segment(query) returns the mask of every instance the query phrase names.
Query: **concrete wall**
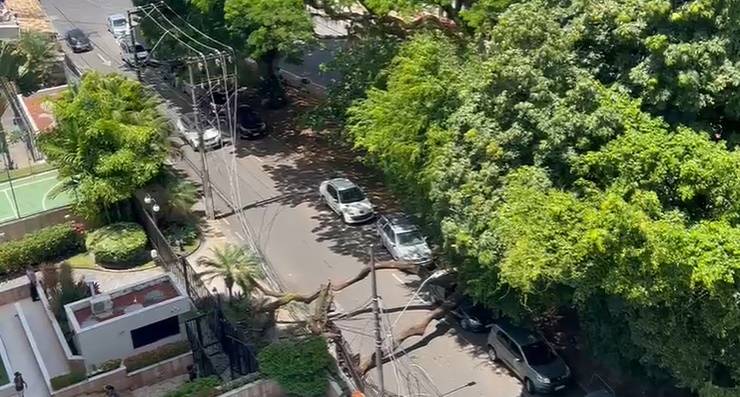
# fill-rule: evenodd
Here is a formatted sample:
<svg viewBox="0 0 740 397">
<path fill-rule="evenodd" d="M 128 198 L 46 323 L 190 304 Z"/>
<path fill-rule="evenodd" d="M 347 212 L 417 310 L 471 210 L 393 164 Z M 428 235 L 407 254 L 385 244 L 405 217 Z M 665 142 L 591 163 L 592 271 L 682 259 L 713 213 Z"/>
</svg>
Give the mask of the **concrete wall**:
<svg viewBox="0 0 740 397">
<path fill-rule="evenodd" d="M 190 310 L 190 304 L 187 298 L 181 296 L 147 307 L 142 310 L 119 316 L 79 330 L 75 329 L 75 338 L 80 354 L 84 359 L 88 368 L 112 359 L 124 358 L 150 350 L 165 344 L 176 342 L 185 339 L 184 325 L 180 323 L 180 333 L 145 346 L 134 349 L 130 331 L 173 316 L 184 314 Z M 74 315 L 69 312 L 79 305 L 89 305 L 88 299 L 67 305 L 69 317 Z M 76 321 L 71 319 L 70 324 L 76 327 Z"/>
<path fill-rule="evenodd" d="M 30 289 L 28 281 L 24 281 L 24 282 L 18 285 L 14 285 L 0 290 L 0 306 L 16 302 L 30 297 Z"/>
<path fill-rule="evenodd" d="M 148 367 L 143 368 L 127 375 L 125 366 L 112 371 L 90 378 L 83 382 L 64 388 L 52 393 L 53 397 L 75 397 L 88 394 L 97 394 L 101 393 L 106 385 L 110 384 L 120 391 L 136 389 L 170 378 L 187 373 L 187 367 L 193 364 L 192 353 L 186 353 Z"/>
<path fill-rule="evenodd" d="M 21 238 L 25 235 L 46 227 L 74 220 L 81 221 L 80 219 L 71 214 L 70 207 L 66 206 L 50 210 L 11 222 L 0 225 L 0 234 L 5 233 L 3 241 L 17 240 Z"/>
<path fill-rule="evenodd" d="M 61 345 L 71 370 L 79 372 L 86 371 L 85 361 L 82 356 L 73 354 L 67 342 L 56 318 L 51 310 L 47 295 L 43 288 L 37 286 L 37 291 L 43 306 L 45 313 L 49 319 L 58 342 Z"/>
<path fill-rule="evenodd" d="M 257 381 L 220 395 L 217 397 L 286 397 L 287 395 L 275 381 L 268 379 L 262 379 Z M 329 386 L 326 395 L 328 397 L 344 397 L 341 387 L 332 380 L 330 379 Z"/>
<path fill-rule="evenodd" d="M 6 375 L 10 381 L 9 383 L 4 385 L 0 385 L 0 397 L 6 397 L 15 396 L 14 386 L 12 382 L 13 377 L 12 373 L 12 369 L 10 366 L 10 362 L 5 346 L 5 342 L 0 335 L 0 359 L 3 361 L 6 373 Z M 10 341 L 10 343 L 14 343 L 14 341 Z"/>
</svg>

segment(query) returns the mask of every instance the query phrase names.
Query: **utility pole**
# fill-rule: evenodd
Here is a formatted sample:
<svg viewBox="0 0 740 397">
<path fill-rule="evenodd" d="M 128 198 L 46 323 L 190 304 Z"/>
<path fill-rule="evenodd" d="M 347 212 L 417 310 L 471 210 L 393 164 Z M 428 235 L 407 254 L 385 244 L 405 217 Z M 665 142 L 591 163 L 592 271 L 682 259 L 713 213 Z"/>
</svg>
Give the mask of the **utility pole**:
<svg viewBox="0 0 740 397">
<path fill-rule="evenodd" d="M 207 218 L 211 220 L 215 219 L 215 211 L 213 207 L 214 204 L 210 182 L 205 149 L 203 133 L 198 112 L 198 105 L 196 99 L 194 77 L 192 67 L 192 63 L 188 63 L 188 70 L 191 89 L 191 96 L 195 126 L 198 132 L 199 142 L 198 146 L 201 159 L 201 174 L 204 191 L 204 199 Z"/>
<path fill-rule="evenodd" d="M 140 63 L 137 54 L 136 46 L 135 31 L 134 27 L 132 23 L 132 14 L 131 10 L 127 10 L 127 21 L 129 29 L 129 36 L 131 43 L 131 48 L 133 51 L 134 67 L 136 72 L 137 80 L 141 81 L 141 76 Z"/>
<path fill-rule="evenodd" d="M 382 341 L 380 325 L 380 318 L 377 288 L 375 261 L 373 247 L 371 246 L 369 250 L 370 258 L 371 281 L 372 297 L 372 306 L 374 318 L 375 352 L 375 358 L 378 380 L 378 384 L 380 392 L 379 397 L 383 397 L 385 393 L 384 391 L 383 360 Z"/>
</svg>

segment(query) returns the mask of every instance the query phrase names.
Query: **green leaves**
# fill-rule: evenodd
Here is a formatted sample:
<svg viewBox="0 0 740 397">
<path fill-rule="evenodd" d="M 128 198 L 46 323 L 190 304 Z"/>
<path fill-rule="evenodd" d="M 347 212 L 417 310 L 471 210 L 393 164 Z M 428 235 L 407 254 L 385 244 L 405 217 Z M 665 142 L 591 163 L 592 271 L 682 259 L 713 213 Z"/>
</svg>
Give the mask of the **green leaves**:
<svg viewBox="0 0 740 397">
<path fill-rule="evenodd" d="M 88 217 L 99 215 L 101 211 L 131 197 L 136 190 L 144 186 L 160 172 L 169 148 L 167 137 L 170 129 L 157 109 L 158 102 L 151 94 L 147 93 L 139 83 L 118 75 L 103 76 L 93 73 L 84 74 L 80 87 L 71 88 L 53 105 L 56 124 L 54 130 L 39 137 L 41 147 L 51 163 L 58 167 L 65 187 L 76 192 L 76 210 L 81 214 Z"/>
<path fill-rule="evenodd" d="M 268 377 L 277 381 L 288 394 L 304 397 L 316 397 L 326 395 L 328 384 L 328 375 L 334 361 L 329 354 L 326 340 L 322 337 L 316 336 L 311 336 L 298 340 L 288 340 L 276 342 L 263 349 L 258 356 L 261 371 Z"/>
</svg>

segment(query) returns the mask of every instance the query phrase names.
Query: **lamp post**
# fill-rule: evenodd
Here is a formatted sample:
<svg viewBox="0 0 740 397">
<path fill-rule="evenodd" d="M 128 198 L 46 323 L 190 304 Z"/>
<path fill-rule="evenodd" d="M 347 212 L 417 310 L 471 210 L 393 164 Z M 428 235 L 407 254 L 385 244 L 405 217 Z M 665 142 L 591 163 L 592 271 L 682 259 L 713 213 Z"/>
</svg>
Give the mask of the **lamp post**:
<svg viewBox="0 0 740 397">
<path fill-rule="evenodd" d="M 154 222 L 156 226 L 158 226 L 158 222 L 157 215 L 160 211 L 160 207 L 157 202 L 155 198 L 154 198 L 149 194 L 147 193 L 144 198 L 144 203 L 148 206 L 149 206 L 152 212 L 152 217 Z"/>
</svg>

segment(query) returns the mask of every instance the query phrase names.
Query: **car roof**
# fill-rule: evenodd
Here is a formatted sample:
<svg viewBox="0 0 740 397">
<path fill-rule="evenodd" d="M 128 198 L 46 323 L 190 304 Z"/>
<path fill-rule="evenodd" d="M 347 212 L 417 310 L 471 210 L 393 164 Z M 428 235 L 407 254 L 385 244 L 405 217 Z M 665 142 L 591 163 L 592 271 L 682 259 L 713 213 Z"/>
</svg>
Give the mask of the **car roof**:
<svg viewBox="0 0 740 397">
<path fill-rule="evenodd" d="M 522 327 L 514 325 L 507 320 L 503 320 L 495 323 L 500 328 L 520 346 L 522 346 L 537 342 L 541 342 L 544 341 L 543 338 L 536 334 L 532 331 Z"/>
<path fill-rule="evenodd" d="M 385 217 L 391 225 L 394 230 L 399 231 L 405 231 L 418 230 L 418 228 L 411 217 L 405 214 L 401 213 L 391 213 L 384 215 Z"/>
<path fill-rule="evenodd" d="M 353 182 L 346 178 L 335 178 L 328 181 L 333 185 L 333 186 L 339 190 L 345 190 L 357 187 L 357 185 L 353 183 Z"/>
</svg>

